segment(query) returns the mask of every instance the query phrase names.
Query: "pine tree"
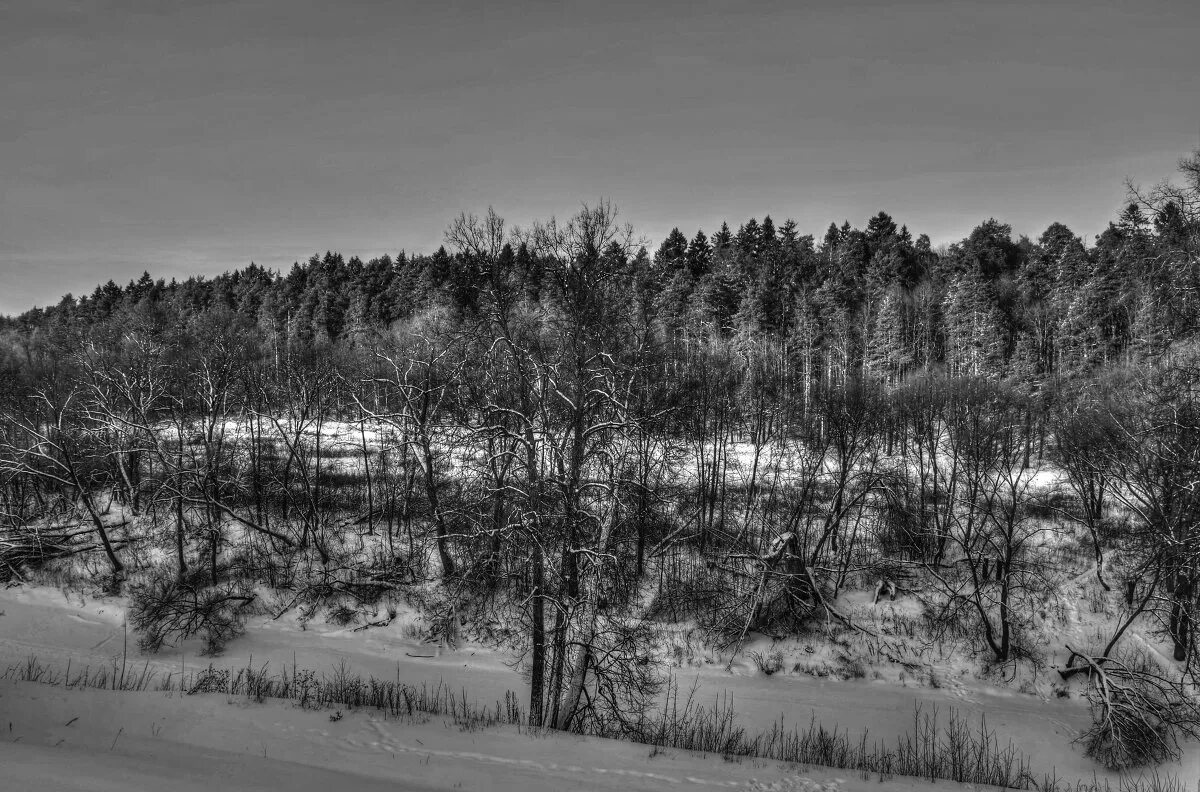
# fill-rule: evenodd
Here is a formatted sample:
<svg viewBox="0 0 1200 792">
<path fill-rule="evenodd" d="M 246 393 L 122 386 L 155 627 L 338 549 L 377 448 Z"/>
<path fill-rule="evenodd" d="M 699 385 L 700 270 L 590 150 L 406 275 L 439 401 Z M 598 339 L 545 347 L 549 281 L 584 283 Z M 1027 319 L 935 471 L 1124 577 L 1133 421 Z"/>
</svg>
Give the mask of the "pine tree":
<svg viewBox="0 0 1200 792">
<path fill-rule="evenodd" d="M 761 237 L 761 229 L 756 219 L 752 218 L 740 227 L 734 240 L 734 245 L 739 258 L 745 268 L 748 262 L 756 262 L 760 251 Z"/>
<path fill-rule="evenodd" d="M 662 283 L 666 283 L 679 272 L 687 269 L 688 241 L 678 228 L 673 228 L 661 244 L 654 257 L 654 261 L 656 272 Z"/>
<path fill-rule="evenodd" d="M 1131 329 L 1131 349 L 1142 360 L 1154 360 L 1167 351 L 1172 339 L 1167 320 L 1168 313 L 1163 308 L 1164 295 L 1156 288 L 1146 288 L 1138 299 Z"/>
<path fill-rule="evenodd" d="M 707 237 L 702 230 L 698 230 L 696 235 L 688 246 L 686 257 L 687 267 L 692 278 L 697 280 L 707 274 L 711 263 L 712 249 Z"/>
<path fill-rule="evenodd" d="M 723 254 L 727 253 L 733 242 L 733 236 L 727 224 L 723 222 L 721 227 L 718 231 L 712 238 L 711 242 L 714 254 Z"/>
<path fill-rule="evenodd" d="M 898 229 L 893 219 L 885 212 L 881 211 L 868 221 L 865 231 L 866 241 L 872 253 L 897 242 Z"/>
<path fill-rule="evenodd" d="M 731 332 L 735 324 L 734 319 L 741 302 L 741 292 L 730 246 L 716 247 L 710 272 L 697 285 L 695 292 L 694 309 L 693 313 L 700 323 L 708 325 L 714 330 L 720 333 Z"/>
<path fill-rule="evenodd" d="M 997 377 L 1003 372 L 1006 335 L 1002 315 L 997 304 L 994 287 L 979 265 L 957 276 L 951 283 L 945 302 L 946 362 L 952 376 Z"/>
<path fill-rule="evenodd" d="M 841 239 L 839 230 L 836 223 L 831 222 L 822 240 L 821 253 L 824 256 L 830 257 L 837 248 Z"/>
<path fill-rule="evenodd" d="M 890 387 L 899 383 L 913 363 L 913 356 L 907 344 L 904 322 L 903 298 L 898 287 L 894 286 L 880 291 L 876 302 L 878 306 L 867 340 L 864 352 L 864 368 L 870 377 Z"/>
</svg>

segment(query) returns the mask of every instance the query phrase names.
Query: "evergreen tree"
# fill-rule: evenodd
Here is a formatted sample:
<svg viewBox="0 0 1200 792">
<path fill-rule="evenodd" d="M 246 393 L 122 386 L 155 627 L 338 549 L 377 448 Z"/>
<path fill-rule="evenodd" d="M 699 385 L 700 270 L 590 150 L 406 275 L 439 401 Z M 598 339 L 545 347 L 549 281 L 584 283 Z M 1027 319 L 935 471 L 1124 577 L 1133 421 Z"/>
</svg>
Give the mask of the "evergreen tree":
<svg viewBox="0 0 1200 792">
<path fill-rule="evenodd" d="M 688 246 L 686 257 L 687 267 L 692 278 L 698 280 L 708 272 L 711 262 L 712 248 L 707 237 L 702 230 L 698 230 L 696 235 Z"/>
<path fill-rule="evenodd" d="M 864 369 L 871 378 L 889 386 L 899 384 L 913 363 L 913 356 L 907 344 L 904 323 L 903 297 L 898 287 L 894 286 L 881 291 L 878 300 L 878 307 L 871 325 L 864 352 Z"/>
<path fill-rule="evenodd" d="M 946 362 L 951 376 L 981 377 L 997 377 L 1003 372 L 1006 336 L 1002 315 L 998 307 L 992 282 L 984 275 L 982 266 L 975 266 L 957 276 L 951 283 L 945 302 Z"/>
<path fill-rule="evenodd" d="M 660 246 L 654 257 L 655 268 L 664 284 L 681 271 L 686 270 L 687 266 L 688 241 L 678 228 L 673 228 Z"/>
</svg>

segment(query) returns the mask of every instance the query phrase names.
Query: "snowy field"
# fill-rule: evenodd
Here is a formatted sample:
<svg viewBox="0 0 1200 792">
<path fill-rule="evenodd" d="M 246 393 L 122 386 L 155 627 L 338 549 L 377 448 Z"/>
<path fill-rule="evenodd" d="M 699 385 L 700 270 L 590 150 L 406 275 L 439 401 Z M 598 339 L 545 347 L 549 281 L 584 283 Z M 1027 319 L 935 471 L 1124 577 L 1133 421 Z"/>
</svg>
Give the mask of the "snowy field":
<svg viewBox="0 0 1200 792">
<path fill-rule="evenodd" d="M 347 712 L 340 718 L 275 700 L 257 704 L 219 694 L 181 696 L 177 693 L 82 690 L 8 680 L 0 683 L 1 789 L 130 789 L 317 790 L 346 789 L 642 789 L 691 788 L 880 789 L 879 779 L 863 779 L 852 771 L 790 767 L 758 760 L 731 760 L 633 744 L 558 734 L 530 736 L 511 726 L 466 731 L 442 718 L 397 721 L 369 711 Z M 292 616 L 251 618 L 246 633 L 215 660 L 200 657 L 197 641 L 146 658 L 125 635 L 122 602 L 44 587 L 16 586 L 0 592 L 0 670 L 25 663 L 31 657 L 61 673 L 67 668 L 149 665 L 159 678 L 208 666 L 298 668 L 331 674 L 343 664 L 354 673 L 416 684 L 443 682 L 482 702 L 495 701 L 510 689 L 523 696 L 525 683 L 502 653 L 464 642 L 456 649 L 422 643 L 418 629 L 402 616 L 388 626 L 359 631 L 311 621 L 303 630 Z M 726 662 L 686 664 L 674 671 L 682 688 L 696 684 L 700 702 L 730 694 L 742 723 L 752 730 L 768 729 L 778 719 L 805 726 L 811 720 L 887 743 L 912 731 L 916 709 L 956 712 L 972 725 L 984 718 L 998 738 L 1028 755 L 1035 773 L 1088 781 L 1105 777 L 1072 741 L 1089 720 L 1081 699 L 1022 693 L 945 670 L 946 681 L 936 689 L 886 678 L 846 680 L 782 673 L 767 676 L 741 658 L 726 669 Z M 1193 784 L 1200 782 L 1200 752 L 1190 745 L 1182 762 L 1162 768 Z M 892 778 L 883 787 L 925 789 L 929 783 Z"/>
</svg>

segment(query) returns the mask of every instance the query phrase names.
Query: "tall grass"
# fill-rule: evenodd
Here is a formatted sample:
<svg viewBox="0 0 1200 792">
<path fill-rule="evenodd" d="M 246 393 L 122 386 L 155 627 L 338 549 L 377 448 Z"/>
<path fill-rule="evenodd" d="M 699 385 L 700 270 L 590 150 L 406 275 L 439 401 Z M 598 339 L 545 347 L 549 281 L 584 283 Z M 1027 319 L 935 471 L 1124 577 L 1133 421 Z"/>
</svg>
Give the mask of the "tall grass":
<svg viewBox="0 0 1200 792">
<path fill-rule="evenodd" d="M 712 753 L 728 757 L 750 757 L 855 770 L 865 779 L 876 775 L 881 781 L 899 775 L 1030 790 L 1037 786 L 1028 759 L 1011 744 L 1002 745 L 983 719 L 975 730 L 952 708 L 944 722 L 937 708 L 923 712 L 919 706 L 915 711 L 912 731 L 891 744 L 870 741 L 866 733 L 854 738 L 846 731 L 827 728 L 813 720 L 805 727 L 789 727 L 781 717 L 768 731 L 752 734 L 738 724 L 732 696 L 721 694 L 710 707 L 698 706 L 693 692 L 681 699 L 677 685 L 671 687 L 662 711 L 639 725 L 640 740 L 656 746 Z"/>
<path fill-rule="evenodd" d="M 681 698 L 677 684 L 670 684 L 661 711 L 621 724 L 592 723 L 592 735 L 630 740 L 663 749 L 689 750 L 731 758 L 744 757 L 845 769 L 882 782 L 900 776 L 1046 792 L 1200 792 L 1200 783 L 1191 788 L 1172 774 L 1153 772 L 1137 777 L 1123 776 L 1113 785 L 1107 778 L 1078 783 L 1032 772 L 1028 759 L 1010 743 L 1002 745 L 983 717 L 976 729 L 951 708 L 943 720 L 938 709 L 914 711 L 912 731 L 889 744 L 817 724 L 814 717 L 805 728 L 790 727 L 781 719 L 765 732 L 752 734 L 738 724 L 732 695 L 722 693 L 709 708 L 696 702 L 695 688 Z M 384 680 L 352 674 L 344 663 L 327 674 L 292 666 L 273 673 L 266 664 L 221 669 L 212 664 L 199 670 L 161 675 L 146 662 L 139 668 L 127 668 L 122 664 L 55 671 L 32 656 L 0 673 L 0 679 L 120 691 L 155 691 L 236 696 L 259 702 L 269 699 L 289 700 L 304 708 L 374 709 L 396 718 L 446 717 L 465 730 L 524 724 L 527 719 L 515 693 L 507 691 L 502 700 L 484 704 L 468 698 L 465 689 L 455 689 L 443 682 L 415 685 L 396 680 Z"/>
<path fill-rule="evenodd" d="M 290 700 L 305 708 L 318 709 L 336 707 L 377 710 L 394 717 L 448 716 L 454 724 L 468 730 L 504 725 L 522 725 L 526 718 L 515 693 L 507 691 L 503 699 L 488 704 L 468 699 L 465 689 L 456 689 L 444 683 L 413 685 L 399 681 L 357 676 L 349 672 L 344 663 L 330 673 L 319 673 L 293 666 L 272 674 L 267 663 L 255 668 L 252 661 L 241 669 L 219 668 L 212 664 L 196 671 L 161 674 L 146 663 L 138 670 L 125 669 L 119 664 L 94 668 L 89 666 L 58 672 L 31 656 L 23 663 L 10 666 L 1 674 L 0 678 L 63 686 L 69 688 L 91 688 L 134 692 L 145 691 L 178 692 L 189 695 L 215 693 L 247 698 L 259 702 L 269 699 Z"/>
<path fill-rule="evenodd" d="M 43 664 L 34 656 L 30 656 L 22 663 L 11 665 L 0 675 L 0 679 L 34 682 L 71 688 L 90 688 L 123 691 L 143 691 L 153 689 L 152 684 L 157 672 L 149 667 L 149 661 L 145 662 L 140 669 L 127 667 L 124 662 L 94 668 L 89 665 L 72 670 L 70 660 L 65 670 L 61 672 Z"/>
</svg>

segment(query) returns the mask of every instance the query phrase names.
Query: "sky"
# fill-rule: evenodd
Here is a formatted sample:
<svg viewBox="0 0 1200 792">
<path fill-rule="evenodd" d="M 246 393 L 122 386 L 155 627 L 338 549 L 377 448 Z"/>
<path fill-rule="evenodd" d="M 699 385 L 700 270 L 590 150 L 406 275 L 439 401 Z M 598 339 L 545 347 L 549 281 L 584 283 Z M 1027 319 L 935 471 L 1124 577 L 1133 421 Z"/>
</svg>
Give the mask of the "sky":
<svg viewBox="0 0 1200 792">
<path fill-rule="evenodd" d="M 676 225 L 688 236 L 767 215 L 819 237 L 831 221 L 861 226 L 880 209 L 939 244 L 955 241 L 992 216 L 1035 238 L 1055 220 L 1091 241 L 1123 206 L 1126 178 L 1147 186 L 1171 176 L 1179 159 L 1200 145 L 1200 3 L 1184 0 L 1121 1 L 793 2 L 412 2 L 0 0 L 0 313 L 13 314 L 113 280 L 216 274 L 254 262 L 280 270 L 328 249 L 362 257 L 436 250 L 457 213 L 494 208 L 512 224 L 572 214 L 583 204 L 609 198 L 653 247 Z"/>
</svg>

